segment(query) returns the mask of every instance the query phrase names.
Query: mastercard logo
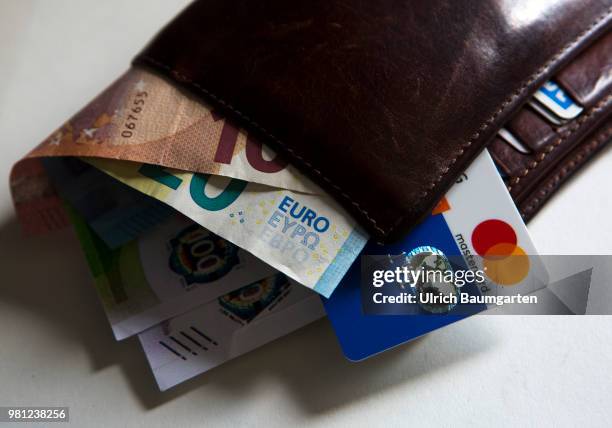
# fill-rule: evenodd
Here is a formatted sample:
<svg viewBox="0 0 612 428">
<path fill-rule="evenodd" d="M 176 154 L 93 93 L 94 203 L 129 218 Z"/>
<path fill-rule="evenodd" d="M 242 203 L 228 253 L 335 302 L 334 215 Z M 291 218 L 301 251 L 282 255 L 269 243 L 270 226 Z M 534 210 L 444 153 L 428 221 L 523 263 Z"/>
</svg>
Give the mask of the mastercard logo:
<svg viewBox="0 0 612 428">
<path fill-rule="evenodd" d="M 503 286 L 511 286 L 520 282 L 528 275 L 530 266 L 529 257 L 522 248 L 518 245 L 515 231 L 509 224 L 501 220 L 495 219 L 491 219 L 479 223 L 473 231 L 471 238 L 472 245 L 477 254 L 483 258 L 483 262 L 486 274 L 493 282 Z"/>
</svg>

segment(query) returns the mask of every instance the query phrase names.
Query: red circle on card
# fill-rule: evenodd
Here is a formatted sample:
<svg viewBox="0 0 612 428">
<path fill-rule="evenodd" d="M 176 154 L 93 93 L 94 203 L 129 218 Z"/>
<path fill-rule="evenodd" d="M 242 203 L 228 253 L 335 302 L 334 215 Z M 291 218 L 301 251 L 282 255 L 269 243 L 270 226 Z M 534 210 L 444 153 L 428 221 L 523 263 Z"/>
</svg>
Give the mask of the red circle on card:
<svg viewBox="0 0 612 428">
<path fill-rule="evenodd" d="M 474 248 L 478 255 L 485 257 L 490 249 L 498 244 L 509 244 L 502 247 L 509 250 L 508 254 L 495 254 L 496 256 L 507 255 L 511 254 L 517 243 L 517 237 L 515 232 L 512 227 L 502 220 L 492 219 L 480 223 L 472 233 L 471 241 Z M 497 253 L 501 247 L 497 246 Z"/>
</svg>

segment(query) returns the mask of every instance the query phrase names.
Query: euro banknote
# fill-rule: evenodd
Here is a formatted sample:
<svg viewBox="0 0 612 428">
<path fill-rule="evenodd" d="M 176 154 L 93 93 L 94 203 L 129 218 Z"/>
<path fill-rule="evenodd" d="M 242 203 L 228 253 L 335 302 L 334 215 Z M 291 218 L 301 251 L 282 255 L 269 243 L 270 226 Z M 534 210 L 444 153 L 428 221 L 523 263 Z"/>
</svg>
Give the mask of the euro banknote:
<svg viewBox="0 0 612 428">
<path fill-rule="evenodd" d="M 307 193 L 323 193 L 319 187 L 267 147 L 225 119 L 202 101 L 180 90 L 159 76 L 139 68 L 132 68 L 111 85 L 95 99 L 60 127 L 13 167 L 10 178 L 11 191 L 19 220 L 26 233 L 38 234 L 61 228 L 69 224 L 59 198 L 44 172 L 40 158 L 67 156 L 101 157 L 155 164 L 178 169 L 226 176 Z"/>
<path fill-rule="evenodd" d="M 293 279 L 328 298 L 364 246 L 368 238 L 352 217 L 329 196 L 307 194 L 219 176 L 167 169 L 155 165 L 95 158 L 82 158 L 95 167 L 126 184 L 169 205 L 206 228 L 251 253 Z"/>
<path fill-rule="evenodd" d="M 132 68 L 89 104 L 52 134 L 28 155 L 29 157 L 64 156 L 100 157 L 163 165 L 177 169 L 232 177 L 252 182 L 309 193 L 317 193 L 321 190 L 307 178 L 265 146 L 215 112 L 201 100 L 195 99 L 158 76 L 143 69 Z"/>
<path fill-rule="evenodd" d="M 64 202 L 57 192 L 44 166 L 41 158 L 25 158 L 14 165 L 10 174 L 10 189 L 17 216 L 24 232 L 28 234 L 42 234 L 68 226 L 70 222 L 64 208 Z"/>
<path fill-rule="evenodd" d="M 258 259 L 177 213 L 162 224 L 132 241 L 115 249 L 108 248 L 73 209 L 68 209 L 95 281 L 96 287 L 116 339 L 121 340 L 138 333 L 167 319 L 179 315 L 230 291 L 271 275 L 277 271 Z"/>
<path fill-rule="evenodd" d="M 302 327 L 324 316 L 324 310 L 319 296 L 306 288 L 294 284 L 282 274 L 276 274 L 267 278 L 234 290 L 184 314 L 170 319 L 146 331 L 139 334 L 139 339 L 160 389 L 165 390 L 234 358 Z"/>
<path fill-rule="evenodd" d="M 55 188 L 62 198 L 77 212 L 82 216 L 89 226 L 109 248 L 116 248 L 127 243 L 161 223 L 175 213 L 174 209 L 121 183 L 90 165 L 77 158 L 69 157 L 47 157 L 41 159 L 44 166 Z"/>
</svg>

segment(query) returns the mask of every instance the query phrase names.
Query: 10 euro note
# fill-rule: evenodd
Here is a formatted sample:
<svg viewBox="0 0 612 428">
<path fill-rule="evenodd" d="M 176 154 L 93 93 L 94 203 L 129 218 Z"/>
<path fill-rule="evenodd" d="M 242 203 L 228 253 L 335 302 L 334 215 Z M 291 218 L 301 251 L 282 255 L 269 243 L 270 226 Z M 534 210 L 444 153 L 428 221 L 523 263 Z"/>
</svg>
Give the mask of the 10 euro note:
<svg viewBox="0 0 612 428">
<path fill-rule="evenodd" d="M 330 295 L 363 248 L 368 238 L 352 217 L 329 196 L 306 194 L 225 177 L 166 169 L 155 165 L 95 158 L 83 158 L 83 160 L 127 185 L 163 202 L 220 236 L 249 252 L 298 282 L 326 297 Z"/>
<path fill-rule="evenodd" d="M 243 130 L 230 123 L 204 103 L 174 86 L 161 77 L 142 69 L 132 68 L 31 152 L 27 157 L 66 156 L 91 156 L 161 165 L 182 170 L 233 177 L 252 182 L 309 193 L 320 193 L 320 188 L 266 146 L 254 139 Z"/>
<path fill-rule="evenodd" d="M 323 193 L 319 187 L 267 147 L 225 119 L 206 104 L 181 90 L 161 77 L 142 69 L 131 68 L 90 103 L 68 120 L 13 167 L 10 178 L 11 191 L 20 222 L 27 233 L 39 234 L 64 227 L 69 223 L 60 200 L 46 174 L 40 159 L 50 157 L 97 157 L 155 164 L 177 169 L 232 177 L 252 182 L 314 194 Z"/>
</svg>

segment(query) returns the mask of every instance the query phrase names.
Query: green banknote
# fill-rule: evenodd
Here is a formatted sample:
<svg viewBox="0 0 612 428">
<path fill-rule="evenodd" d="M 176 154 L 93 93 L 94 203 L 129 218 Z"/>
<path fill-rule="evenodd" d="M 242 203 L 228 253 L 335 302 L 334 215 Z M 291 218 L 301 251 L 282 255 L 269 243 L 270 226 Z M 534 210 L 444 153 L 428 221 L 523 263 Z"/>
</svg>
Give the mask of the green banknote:
<svg viewBox="0 0 612 428">
<path fill-rule="evenodd" d="M 163 223 L 134 240 L 117 248 L 109 248 L 74 209 L 70 209 L 70 215 L 95 280 L 96 287 L 115 336 L 119 340 L 141 332 L 169 318 L 179 315 L 221 295 L 275 273 L 275 270 L 252 255 L 177 213 Z"/>
</svg>

